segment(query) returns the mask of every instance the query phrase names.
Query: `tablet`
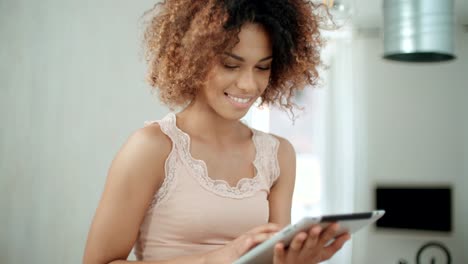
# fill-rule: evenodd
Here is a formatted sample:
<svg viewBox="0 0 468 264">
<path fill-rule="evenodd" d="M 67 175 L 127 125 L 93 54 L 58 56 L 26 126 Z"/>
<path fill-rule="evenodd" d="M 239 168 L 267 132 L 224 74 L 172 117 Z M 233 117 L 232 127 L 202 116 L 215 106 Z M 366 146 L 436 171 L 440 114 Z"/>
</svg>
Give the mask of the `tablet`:
<svg viewBox="0 0 468 264">
<path fill-rule="evenodd" d="M 313 217 L 305 217 L 295 224 L 287 226 L 269 239 L 258 245 L 249 251 L 232 264 L 247 264 L 256 263 L 261 264 L 272 263 L 274 247 L 278 242 L 283 242 L 285 246 L 289 245 L 295 235 L 301 232 L 306 232 L 310 229 L 312 225 L 319 224 L 324 227 L 335 221 L 341 226 L 337 233 L 338 236 L 346 232 L 350 234 L 354 233 L 360 229 L 376 221 L 384 215 L 385 211 L 381 210 L 376 211 L 348 214 L 328 215 Z"/>
</svg>

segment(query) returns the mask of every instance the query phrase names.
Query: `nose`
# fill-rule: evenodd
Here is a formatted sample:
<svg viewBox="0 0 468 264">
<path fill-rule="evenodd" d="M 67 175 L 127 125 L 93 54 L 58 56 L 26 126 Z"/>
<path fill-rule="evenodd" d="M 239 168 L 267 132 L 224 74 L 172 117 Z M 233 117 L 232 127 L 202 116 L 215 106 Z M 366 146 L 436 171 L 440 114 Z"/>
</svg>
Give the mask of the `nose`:
<svg viewBox="0 0 468 264">
<path fill-rule="evenodd" d="M 257 91 L 257 87 L 254 74 L 251 70 L 246 70 L 241 72 L 237 80 L 237 84 L 236 82 L 238 88 L 247 92 Z"/>
</svg>

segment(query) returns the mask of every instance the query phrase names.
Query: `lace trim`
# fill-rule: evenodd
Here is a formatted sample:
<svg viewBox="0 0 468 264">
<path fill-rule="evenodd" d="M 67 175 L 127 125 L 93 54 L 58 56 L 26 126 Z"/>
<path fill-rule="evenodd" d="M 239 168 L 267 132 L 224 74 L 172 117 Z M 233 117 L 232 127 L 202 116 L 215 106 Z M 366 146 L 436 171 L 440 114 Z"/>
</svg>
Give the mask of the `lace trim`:
<svg viewBox="0 0 468 264">
<path fill-rule="evenodd" d="M 163 202 L 168 195 L 167 194 L 169 193 L 170 187 L 174 185 L 173 182 L 175 181 L 176 163 L 176 155 L 170 155 L 173 153 L 171 153 L 166 160 L 165 165 L 165 178 L 162 184 L 155 197 L 154 202 L 150 208 L 155 207 Z"/>
<path fill-rule="evenodd" d="M 277 158 L 277 152 L 279 144 L 278 140 L 274 137 L 268 134 L 252 129 L 253 134 L 252 138 L 256 151 L 255 157 L 253 163 L 257 174 L 252 178 L 242 178 L 234 187 L 224 180 L 216 180 L 209 177 L 206 163 L 202 160 L 196 159 L 191 155 L 190 148 L 191 144 L 189 135 L 177 127 L 176 122 L 176 117 L 174 113 L 169 113 L 166 117 L 159 121 L 145 122 L 145 125 L 159 123 L 162 131 L 172 140 L 173 144 L 171 152 L 167 158 L 165 164 L 165 178 L 162 184 L 150 205 L 150 210 L 156 207 L 166 199 L 172 186 L 174 185 L 178 156 L 176 153 L 180 155 L 180 159 L 186 162 L 193 172 L 195 178 L 203 188 L 220 196 L 239 199 L 251 196 L 260 190 L 263 189 L 269 192 L 270 188 L 279 176 L 279 166 Z"/>
<path fill-rule="evenodd" d="M 174 141 L 175 135 L 171 132 L 170 125 L 165 119 L 158 121 L 151 121 L 145 122 L 145 125 L 150 125 L 155 123 L 159 123 L 162 132 L 168 136 L 173 142 L 171 151 L 165 161 L 164 170 L 165 168 L 165 176 L 163 182 L 161 186 L 154 196 L 148 209 L 150 211 L 155 208 L 160 204 L 167 198 L 169 191 L 174 184 L 173 183 L 175 179 L 176 167 L 177 155 L 174 154 L 177 153 L 177 146 Z"/>
<path fill-rule="evenodd" d="M 269 162 L 271 165 L 272 170 L 270 174 L 270 187 L 275 183 L 278 178 L 280 174 L 280 168 L 278 158 L 279 140 L 273 136 L 270 136 L 271 140 L 271 144 L 268 144 L 269 147 L 270 145 L 272 149 L 271 154 L 272 155 L 269 160 Z"/>
<path fill-rule="evenodd" d="M 262 171 L 265 172 L 266 177 L 265 181 L 269 184 L 270 189 L 279 176 L 280 170 L 277 155 L 278 151 L 279 143 L 278 139 L 273 136 L 263 132 L 257 132 L 262 134 L 262 136 L 257 138 L 261 140 L 256 144 L 259 146 L 259 150 L 262 154 L 259 162 L 262 166 Z"/>
<path fill-rule="evenodd" d="M 186 161 L 191 169 L 193 170 L 195 178 L 205 189 L 223 197 L 236 198 L 245 198 L 254 195 L 259 190 L 263 188 L 269 191 L 269 188 L 263 184 L 262 177 L 262 168 L 258 165 L 262 163 L 260 157 L 263 156 L 259 151 L 259 147 L 256 139 L 258 135 L 254 129 L 252 136 L 256 151 L 255 159 L 254 159 L 253 164 L 256 170 L 256 175 L 252 178 L 242 178 L 234 187 L 229 185 L 228 181 L 222 180 L 216 180 L 209 177 L 206 164 L 203 160 L 195 159 L 191 154 L 190 149 L 191 143 L 190 136 L 176 126 L 176 116 L 172 112 L 169 117 L 172 126 L 178 133 L 179 137 L 175 137 L 178 141 L 181 150 L 182 160 Z"/>
</svg>

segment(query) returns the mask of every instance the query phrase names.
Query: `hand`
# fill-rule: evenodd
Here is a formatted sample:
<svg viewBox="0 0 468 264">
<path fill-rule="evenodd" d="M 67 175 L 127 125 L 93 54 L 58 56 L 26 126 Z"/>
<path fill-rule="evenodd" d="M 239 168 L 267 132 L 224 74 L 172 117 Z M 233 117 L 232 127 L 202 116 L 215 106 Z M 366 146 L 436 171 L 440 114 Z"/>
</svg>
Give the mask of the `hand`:
<svg viewBox="0 0 468 264">
<path fill-rule="evenodd" d="M 302 232 L 296 235 L 293 239 L 288 249 L 285 249 L 283 243 L 278 243 L 275 247 L 273 261 L 274 264 L 282 264 L 291 263 L 298 264 L 302 263 L 315 264 L 330 259 L 343 245 L 346 241 L 350 239 L 350 234 L 345 233 L 335 238 L 335 240 L 328 246 L 328 242 L 335 237 L 339 228 L 338 224 L 334 223 L 323 229 L 318 224 L 309 229 L 308 233 Z"/>
<path fill-rule="evenodd" d="M 243 234 L 223 247 L 217 250 L 211 252 L 206 255 L 205 262 L 209 264 L 214 263 L 218 264 L 227 263 L 232 263 L 243 255 L 255 246 L 268 239 L 281 229 L 278 224 L 270 223 L 255 228 Z"/>
</svg>

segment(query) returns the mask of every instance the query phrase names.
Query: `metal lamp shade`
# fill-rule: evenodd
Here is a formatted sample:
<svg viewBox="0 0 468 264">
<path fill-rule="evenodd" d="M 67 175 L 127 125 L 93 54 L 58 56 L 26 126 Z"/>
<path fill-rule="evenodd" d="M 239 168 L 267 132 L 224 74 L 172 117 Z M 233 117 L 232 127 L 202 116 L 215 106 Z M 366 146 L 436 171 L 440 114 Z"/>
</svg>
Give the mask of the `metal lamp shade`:
<svg viewBox="0 0 468 264">
<path fill-rule="evenodd" d="M 453 11 L 454 5 L 453 0 L 384 0 L 384 58 L 397 61 L 416 62 L 434 62 L 451 60 L 455 58 L 454 51 L 454 20 Z"/>
</svg>

